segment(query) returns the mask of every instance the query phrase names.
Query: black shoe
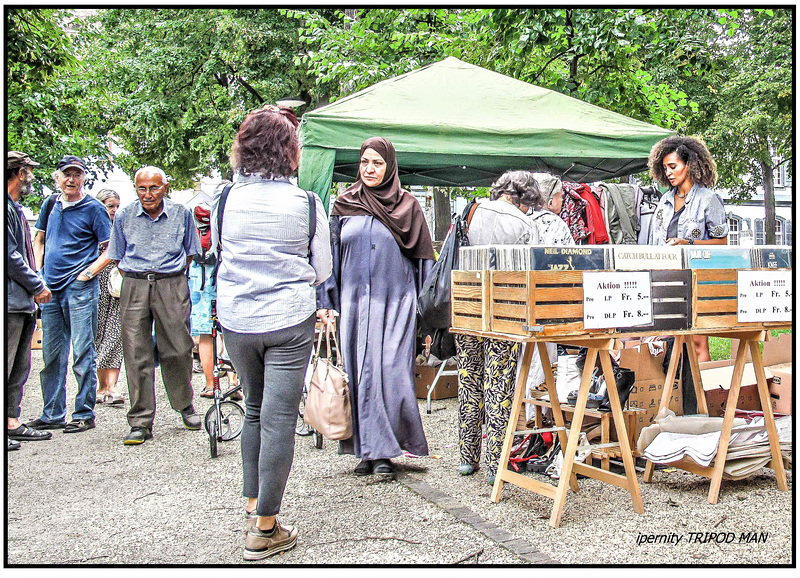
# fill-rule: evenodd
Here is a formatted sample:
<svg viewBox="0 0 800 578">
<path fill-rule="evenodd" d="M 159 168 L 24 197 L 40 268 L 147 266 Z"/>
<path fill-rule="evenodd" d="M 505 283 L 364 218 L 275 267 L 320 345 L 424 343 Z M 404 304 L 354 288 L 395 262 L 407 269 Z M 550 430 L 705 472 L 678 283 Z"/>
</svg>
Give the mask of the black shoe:
<svg viewBox="0 0 800 578">
<path fill-rule="evenodd" d="M 354 470 L 354 474 L 357 476 L 363 476 L 370 475 L 373 470 L 373 461 L 369 460 L 362 460 L 356 467 Z"/>
<path fill-rule="evenodd" d="M 20 449 L 21 445 L 20 443 L 11 439 L 7 439 L 7 451 L 11 451 L 18 450 Z"/>
<path fill-rule="evenodd" d="M 48 440 L 52 438 L 52 433 L 35 429 L 27 426 L 28 425 L 21 425 L 14 430 L 7 429 L 7 438 L 12 440 L 21 441 L 33 441 Z"/>
<path fill-rule="evenodd" d="M 392 477 L 393 479 L 395 473 L 394 468 L 394 464 L 388 459 L 379 459 L 375 461 L 373 469 L 373 473 L 385 477 Z"/>
<path fill-rule="evenodd" d="M 95 418 L 89 418 L 87 419 L 77 419 L 73 420 L 65 426 L 63 430 L 65 434 L 70 433 L 77 433 L 89 430 L 95 428 Z"/>
<path fill-rule="evenodd" d="M 195 412 L 194 408 L 190 404 L 190 406 L 180 412 L 183 424 L 187 430 L 198 430 L 201 428 L 202 420 L 200 416 Z"/>
<path fill-rule="evenodd" d="M 24 424 L 28 427 L 39 430 L 55 430 L 64 429 L 67 424 L 66 421 L 58 422 L 47 422 L 38 418 Z"/>
<path fill-rule="evenodd" d="M 152 438 L 152 434 L 149 428 L 135 426 L 131 428 L 131 432 L 124 438 L 123 445 L 139 445 Z"/>
</svg>

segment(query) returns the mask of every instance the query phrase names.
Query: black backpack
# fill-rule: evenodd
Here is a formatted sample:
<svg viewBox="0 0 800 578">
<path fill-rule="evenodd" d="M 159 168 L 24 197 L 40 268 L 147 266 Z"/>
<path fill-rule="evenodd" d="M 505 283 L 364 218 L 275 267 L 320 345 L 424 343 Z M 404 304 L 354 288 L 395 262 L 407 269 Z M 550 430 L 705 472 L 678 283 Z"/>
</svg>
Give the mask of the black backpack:
<svg viewBox="0 0 800 578">
<path fill-rule="evenodd" d="M 425 326 L 435 329 L 448 329 L 451 324 L 451 296 L 450 287 L 451 271 L 458 268 L 459 248 L 470 245 L 467 236 L 469 223 L 478 204 L 473 200 L 466 208 L 461 216 L 453 214 L 451 224 L 442 246 L 439 258 L 431 269 L 422 286 L 418 300 L 418 312 Z"/>
</svg>

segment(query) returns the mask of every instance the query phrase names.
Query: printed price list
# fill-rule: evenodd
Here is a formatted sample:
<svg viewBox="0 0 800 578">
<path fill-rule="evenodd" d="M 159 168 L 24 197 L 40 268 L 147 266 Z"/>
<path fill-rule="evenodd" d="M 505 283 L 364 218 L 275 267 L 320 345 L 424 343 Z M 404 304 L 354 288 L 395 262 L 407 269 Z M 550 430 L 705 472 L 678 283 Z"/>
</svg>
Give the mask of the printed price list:
<svg viewBox="0 0 800 578">
<path fill-rule="evenodd" d="M 651 284 L 650 272 L 583 272 L 584 306 L 584 328 L 591 329 L 634 327 L 653 324 Z"/>
<path fill-rule="evenodd" d="M 742 270 L 737 272 L 737 321 L 742 322 L 771 322 L 792 321 L 793 309 L 793 284 L 791 271 L 752 271 Z"/>
</svg>

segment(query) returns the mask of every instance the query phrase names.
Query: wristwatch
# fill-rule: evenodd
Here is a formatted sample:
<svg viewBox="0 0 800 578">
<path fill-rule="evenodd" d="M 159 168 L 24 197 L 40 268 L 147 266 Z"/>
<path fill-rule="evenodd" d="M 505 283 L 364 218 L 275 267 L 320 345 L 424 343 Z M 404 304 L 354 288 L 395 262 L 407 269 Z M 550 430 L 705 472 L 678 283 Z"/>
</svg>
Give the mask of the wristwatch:
<svg viewBox="0 0 800 578">
<path fill-rule="evenodd" d="M 694 245 L 694 240 L 695 239 L 691 238 L 689 239 L 688 240 L 688 244 L 693 245 Z"/>
<path fill-rule="evenodd" d="M 84 270 L 82 274 L 86 276 L 88 280 L 92 279 L 94 275 L 93 274 L 90 268 L 88 268 Z"/>
</svg>

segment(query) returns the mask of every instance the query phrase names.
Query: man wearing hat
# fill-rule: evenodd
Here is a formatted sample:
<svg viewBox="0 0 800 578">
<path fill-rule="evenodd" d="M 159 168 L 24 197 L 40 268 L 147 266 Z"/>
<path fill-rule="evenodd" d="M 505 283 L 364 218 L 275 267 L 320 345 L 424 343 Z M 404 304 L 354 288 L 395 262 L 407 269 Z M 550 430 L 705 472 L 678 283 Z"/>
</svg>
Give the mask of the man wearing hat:
<svg viewBox="0 0 800 578">
<path fill-rule="evenodd" d="M 31 341 L 35 326 L 35 303 L 45 303 L 51 299 L 51 292 L 36 272 L 30 230 L 19 203 L 22 195 L 30 192 L 33 175 L 29 167 L 38 166 L 27 154 L 10 150 L 7 161 L 7 319 L 8 324 L 6 401 L 7 421 L 7 450 L 20 449 L 19 441 L 34 441 L 51 439 L 52 434 L 20 424 L 20 407 L 23 387 L 29 375 L 31 362 Z"/>
<path fill-rule="evenodd" d="M 110 235 L 111 222 L 104 205 L 82 190 L 87 171 L 85 161 L 69 154 L 59 161 L 55 175 L 57 185 L 61 192 L 45 200 L 35 227 L 34 250 L 36 261 L 45 282 L 52 292 L 52 300 L 42 306 L 43 343 L 42 347 L 44 366 L 40 376 L 44 406 L 41 416 L 26 425 L 40 429 L 63 429 L 65 434 L 81 432 L 95 427 L 94 412 L 97 385 L 95 341 L 99 288 L 96 276 L 110 261 L 105 250 L 98 258 L 101 245 L 105 248 Z M 66 423 L 66 379 L 70 342 L 73 350 L 73 372 L 79 384 L 71 423 Z"/>
</svg>

